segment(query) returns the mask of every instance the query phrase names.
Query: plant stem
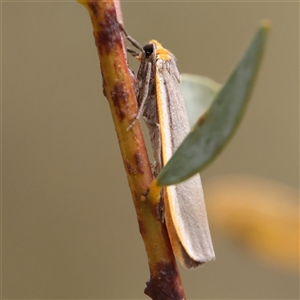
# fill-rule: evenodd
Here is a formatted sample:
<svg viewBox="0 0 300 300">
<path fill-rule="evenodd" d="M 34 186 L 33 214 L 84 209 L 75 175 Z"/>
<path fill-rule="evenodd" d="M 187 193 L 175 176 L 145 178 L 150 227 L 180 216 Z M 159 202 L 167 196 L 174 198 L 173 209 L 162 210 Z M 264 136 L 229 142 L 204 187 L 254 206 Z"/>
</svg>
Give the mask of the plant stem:
<svg viewBox="0 0 300 300">
<path fill-rule="evenodd" d="M 185 299 L 184 292 L 165 224 L 161 222 L 157 212 L 157 207 L 151 199 L 145 197 L 153 178 L 141 128 L 139 121 L 128 131 L 126 130 L 132 123 L 137 113 L 137 104 L 134 86 L 136 83 L 136 79 L 128 68 L 126 56 L 126 50 L 120 30 L 115 8 L 115 0 L 99 0 L 87 1 L 77 0 L 88 9 L 93 26 L 95 41 L 98 52 L 103 82 L 103 91 L 109 103 L 127 176 L 128 181 L 137 215 L 139 227 L 146 249 L 150 273 L 150 278 L 144 293 L 155 300 L 178 299 Z M 119 12 L 119 21 L 121 17 Z"/>
</svg>

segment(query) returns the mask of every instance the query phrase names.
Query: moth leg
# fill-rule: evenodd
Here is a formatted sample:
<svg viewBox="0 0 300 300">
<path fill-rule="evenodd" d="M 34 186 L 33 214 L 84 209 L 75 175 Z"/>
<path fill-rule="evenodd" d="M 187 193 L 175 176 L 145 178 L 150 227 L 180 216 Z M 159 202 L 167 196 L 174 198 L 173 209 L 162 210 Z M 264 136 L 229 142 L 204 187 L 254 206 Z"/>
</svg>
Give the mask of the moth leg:
<svg viewBox="0 0 300 300">
<path fill-rule="evenodd" d="M 145 122 L 148 127 L 152 126 L 153 127 L 157 127 L 154 129 L 159 131 L 160 125 L 159 123 L 153 121 L 145 116 L 143 118 Z"/>
<path fill-rule="evenodd" d="M 135 119 L 131 124 L 126 130 L 129 131 L 135 124 L 140 118 L 144 111 L 144 107 L 147 99 L 148 97 L 150 83 L 151 77 L 151 65 L 150 61 L 147 65 L 147 71 L 145 80 L 143 88 L 143 94 L 138 96 L 140 97 L 138 98 L 142 97 L 142 100 L 138 99 L 139 105 L 139 109 L 137 115 Z"/>
<path fill-rule="evenodd" d="M 155 161 L 152 163 L 150 163 L 152 174 L 154 178 L 156 178 L 158 174 L 157 166 L 157 162 Z"/>
<path fill-rule="evenodd" d="M 160 202 L 158 204 L 156 209 L 156 213 L 158 217 L 158 219 L 162 222 L 160 223 L 165 223 L 165 211 L 164 198 L 163 194 L 164 196 L 164 191 L 162 188 Z"/>
</svg>

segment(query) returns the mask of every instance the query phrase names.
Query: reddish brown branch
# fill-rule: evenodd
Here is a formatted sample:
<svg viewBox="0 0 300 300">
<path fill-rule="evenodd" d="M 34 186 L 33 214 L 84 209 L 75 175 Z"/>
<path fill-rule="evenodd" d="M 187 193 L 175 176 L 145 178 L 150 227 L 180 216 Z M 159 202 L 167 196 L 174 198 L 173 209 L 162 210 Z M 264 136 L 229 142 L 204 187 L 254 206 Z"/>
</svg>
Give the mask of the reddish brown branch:
<svg viewBox="0 0 300 300">
<path fill-rule="evenodd" d="M 166 228 L 157 217 L 156 208 L 147 200 L 143 196 L 148 189 L 152 180 L 152 175 L 141 128 L 139 122 L 129 131 L 125 131 L 135 118 L 137 111 L 137 104 L 134 89 L 134 80 L 128 68 L 120 29 L 118 24 L 116 12 L 113 0 L 97 1 L 83 1 L 77 0 L 88 9 L 93 25 L 95 41 L 99 55 L 101 71 L 103 79 L 103 91 L 109 103 L 116 131 L 125 168 L 137 215 L 140 230 L 146 249 L 150 271 L 150 279 L 144 292 L 153 299 L 184 299 L 185 297 L 174 256 L 171 248 Z"/>
</svg>

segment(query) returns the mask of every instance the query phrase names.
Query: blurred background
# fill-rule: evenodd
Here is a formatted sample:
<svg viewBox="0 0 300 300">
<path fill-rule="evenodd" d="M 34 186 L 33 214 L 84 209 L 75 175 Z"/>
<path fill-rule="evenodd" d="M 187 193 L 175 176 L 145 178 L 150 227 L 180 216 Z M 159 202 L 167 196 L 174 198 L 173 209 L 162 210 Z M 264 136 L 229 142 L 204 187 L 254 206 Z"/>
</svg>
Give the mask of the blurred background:
<svg viewBox="0 0 300 300">
<path fill-rule="evenodd" d="M 2 298 L 10 299 L 149 299 L 142 293 L 149 277 L 148 264 L 136 218 L 107 101 L 102 94 L 102 81 L 90 18 L 85 8 L 76 2 L 21 1 L 2 2 Z M 273 24 L 264 59 L 246 114 L 236 134 L 218 158 L 201 173 L 217 259 L 194 271 L 180 269 L 187 299 L 299 299 L 299 229 L 298 225 L 299 137 L 299 3 L 277 2 L 154 2 L 123 2 L 122 7 L 125 26 L 130 35 L 143 44 L 155 38 L 176 55 L 180 72 L 203 75 L 223 83 L 249 43 L 262 19 L 269 18 Z M 136 70 L 138 64 L 131 60 L 131 67 Z M 269 226 L 266 235 L 260 231 Z"/>
</svg>

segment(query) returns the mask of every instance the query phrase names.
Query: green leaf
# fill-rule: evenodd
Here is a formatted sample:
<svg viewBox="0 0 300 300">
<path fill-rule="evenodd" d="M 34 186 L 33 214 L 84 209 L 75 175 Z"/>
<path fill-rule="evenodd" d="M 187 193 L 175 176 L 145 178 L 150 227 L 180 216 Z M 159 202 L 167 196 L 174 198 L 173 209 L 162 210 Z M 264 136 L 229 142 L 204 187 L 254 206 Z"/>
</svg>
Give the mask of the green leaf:
<svg viewBox="0 0 300 300">
<path fill-rule="evenodd" d="M 210 107 L 217 92 L 220 88 L 222 86 L 209 78 L 202 76 L 187 74 L 181 74 L 181 89 L 185 103 L 186 108 L 188 116 L 190 127 L 192 127 L 197 122 L 198 118 L 204 114 Z"/>
<path fill-rule="evenodd" d="M 163 186 L 178 183 L 187 179 L 201 170 L 217 156 L 233 134 L 237 128 L 245 109 L 262 59 L 262 55 L 265 48 L 266 40 L 270 26 L 270 22 L 266 20 L 262 23 L 250 44 L 244 55 L 224 85 L 215 98 L 207 113 L 201 116 L 197 123 L 171 158 L 165 167 L 161 171 L 157 179 L 159 185 Z"/>
</svg>

